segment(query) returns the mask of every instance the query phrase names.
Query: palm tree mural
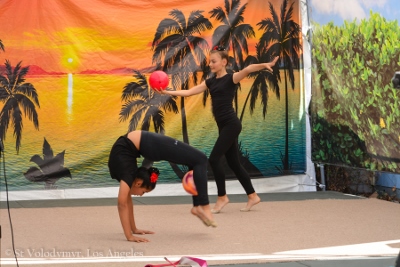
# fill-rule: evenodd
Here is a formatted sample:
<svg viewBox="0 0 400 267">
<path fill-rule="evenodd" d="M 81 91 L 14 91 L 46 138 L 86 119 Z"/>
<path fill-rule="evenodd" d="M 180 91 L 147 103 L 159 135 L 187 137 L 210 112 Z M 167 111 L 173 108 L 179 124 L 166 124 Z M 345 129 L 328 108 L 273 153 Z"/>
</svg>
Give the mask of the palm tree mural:
<svg viewBox="0 0 400 267">
<path fill-rule="evenodd" d="M 50 189 L 56 188 L 53 184 L 61 178 L 66 177 L 72 178 L 71 174 L 68 168 L 64 168 L 64 162 L 65 150 L 54 156 L 53 151 L 50 145 L 44 137 L 43 150 L 43 158 L 39 155 L 32 156 L 30 161 L 36 163 L 39 167 L 30 167 L 24 175 L 26 179 L 32 182 L 45 182 L 45 188 Z"/>
<path fill-rule="evenodd" d="M 280 94 L 278 82 L 279 80 L 279 68 L 276 64 L 273 68 L 273 73 L 268 72 L 270 71 L 263 70 L 251 73 L 248 77 L 254 79 L 254 81 L 251 86 L 243 106 L 239 120 L 243 121 L 244 114 L 248 103 L 250 100 L 249 110 L 251 115 L 253 114 L 256 104 L 258 97 L 261 97 L 262 112 L 264 119 L 267 113 L 268 101 L 268 90 L 269 88 L 268 83 L 271 87 L 271 89 L 279 100 Z M 264 62 L 268 62 L 272 56 L 269 49 L 268 51 L 263 47 L 256 43 L 256 56 L 249 55 L 246 59 L 244 63 L 245 67 L 251 64 L 258 64 Z"/>
<path fill-rule="evenodd" d="M 10 62 L 6 59 L 5 66 L 5 73 L 0 75 L 0 100 L 4 105 L 0 113 L 0 138 L 5 141 L 6 133 L 11 122 L 14 129 L 14 136 L 16 140 L 16 149 L 18 154 L 21 145 L 23 124 L 23 120 L 22 117 L 24 112 L 26 117 L 33 122 L 35 129 L 39 129 L 38 115 L 35 107 L 40 107 L 37 92 L 34 86 L 29 83 L 25 83 L 25 75 L 28 73 L 29 67 L 21 67 L 21 62 L 18 63 L 13 70 Z"/>
<path fill-rule="evenodd" d="M 149 131 L 152 122 L 155 132 L 163 134 L 165 133 L 164 122 L 164 118 L 165 112 L 171 111 L 177 114 L 179 111 L 176 102 L 176 97 L 155 93 L 149 86 L 147 82 L 146 77 L 137 70 L 134 70 L 134 81 L 126 84 L 122 93 L 122 101 L 125 101 L 120 112 L 120 121 L 125 121 L 131 116 L 128 128 L 128 132 L 135 130 L 141 122 L 140 130 Z M 184 173 L 175 163 L 169 163 L 171 167 L 177 175 L 179 177 L 183 177 Z"/>
<path fill-rule="evenodd" d="M 217 45 L 225 47 L 228 52 L 231 48 L 233 53 L 233 59 L 229 61 L 234 71 L 238 71 L 242 68 L 244 63 L 243 58 L 243 53 L 248 54 L 247 38 L 255 37 L 255 33 L 251 25 L 242 23 L 245 21 L 243 16 L 247 5 L 247 3 L 240 7 L 240 0 L 225 0 L 225 8 L 217 7 L 210 11 L 211 18 L 215 18 L 222 23 L 214 31 L 212 38 L 213 46 Z M 238 112 L 238 90 L 236 90 L 234 101 L 236 114 Z M 238 84 L 238 89 L 240 88 L 240 84 Z"/>
<path fill-rule="evenodd" d="M 212 38 L 213 46 L 217 45 L 224 46 L 228 50 L 232 49 L 236 65 L 235 72 L 243 67 L 243 52 L 248 54 L 247 38 L 255 37 L 255 33 L 251 25 L 242 23 L 245 21 L 243 16 L 247 5 L 247 3 L 240 7 L 240 0 L 225 0 L 225 10 L 221 7 L 217 7 L 210 11 L 211 18 L 215 18 L 222 23 L 222 24 L 215 29 Z"/>
<path fill-rule="evenodd" d="M 5 52 L 5 48 L 3 44 L 1 38 L 0 40 L 0 50 L 4 50 L 2 51 Z M 3 146 L 3 140 L 0 140 L 0 145 L 2 151 L 3 149 L 4 144 Z"/>
<path fill-rule="evenodd" d="M 171 75 L 171 82 L 173 90 L 187 90 L 191 85 L 199 83 L 198 71 L 203 71 L 202 80 L 207 76 L 207 55 L 209 51 L 209 46 L 206 40 L 194 34 L 200 35 L 203 31 L 212 29 L 212 25 L 207 18 L 202 15 L 203 11 L 198 10 L 192 11 L 187 19 L 183 13 L 179 10 L 173 9 L 169 14 L 172 18 L 165 18 L 159 24 L 152 43 L 152 49 L 154 52 L 152 60 L 156 64 L 161 66 L 163 71 Z M 180 108 L 182 123 L 182 133 L 184 142 L 189 144 L 185 108 L 185 98 L 181 97 Z"/>
<path fill-rule="evenodd" d="M 176 104 L 175 97 L 155 93 L 148 85 L 146 77 L 137 70 L 133 70 L 134 74 L 134 81 L 126 84 L 122 93 L 122 101 L 126 102 L 122 106 L 120 113 L 120 121 L 125 121 L 131 117 L 129 121 L 128 132 L 135 130 L 141 122 L 140 130 L 149 131 L 152 122 L 155 132 L 164 134 L 165 130 L 164 125 L 164 112 L 171 111 L 178 114 L 178 108 Z"/>
<path fill-rule="evenodd" d="M 259 29 L 264 31 L 260 39 L 260 46 L 270 49 L 272 53 L 279 56 L 279 65 L 284 69 L 285 89 L 285 137 L 285 150 L 282 161 L 283 161 L 283 173 L 289 173 L 290 171 L 288 145 L 289 141 L 288 124 L 288 79 L 291 84 L 293 91 L 295 79 L 294 74 L 294 68 L 297 68 L 299 64 L 299 56 L 301 49 L 300 41 L 301 27 L 292 18 L 294 1 L 289 7 L 289 0 L 283 0 L 280 16 L 279 17 L 270 1 L 269 3 L 269 7 L 272 18 L 265 19 L 258 23 Z"/>
</svg>

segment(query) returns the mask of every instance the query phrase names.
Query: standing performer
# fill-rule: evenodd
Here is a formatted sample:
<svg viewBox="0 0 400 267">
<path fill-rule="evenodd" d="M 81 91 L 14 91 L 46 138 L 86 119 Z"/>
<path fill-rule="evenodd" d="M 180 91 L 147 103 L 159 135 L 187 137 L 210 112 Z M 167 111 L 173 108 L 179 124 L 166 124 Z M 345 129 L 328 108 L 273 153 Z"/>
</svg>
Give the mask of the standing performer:
<svg viewBox="0 0 400 267">
<path fill-rule="evenodd" d="M 248 201 L 246 207 L 242 208 L 241 211 L 249 211 L 252 207 L 261 201 L 254 189 L 249 175 L 241 164 L 239 159 L 238 138 L 242 128 L 242 125 L 235 112 L 232 104 L 237 84 L 251 73 L 265 69 L 272 72 L 272 68 L 276 63 L 279 57 L 275 57 L 273 61 L 268 63 L 252 64 L 240 71 L 235 73 L 227 73 L 226 67 L 228 63 L 228 54 L 223 48 L 217 47 L 210 52 L 209 67 L 215 76 L 188 90 L 171 91 L 163 90 L 159 93 L 175 96 L 181 96 L 185 97 L 202 93 L 209 88 L 212 102 L 212 111 L 219 130 L 219 135 L 209 157 L 209 161 L 213 172 L 218 192 L 217 201 L 211 213 L 219 213 L 225 205 L 229 203 L 229 199 L 226 194 L 225 181 L 225 174 L 221 162 L 222 157 L 225 155 L 228 164 L 235 174 L 248 196 Z"/>
</svg>

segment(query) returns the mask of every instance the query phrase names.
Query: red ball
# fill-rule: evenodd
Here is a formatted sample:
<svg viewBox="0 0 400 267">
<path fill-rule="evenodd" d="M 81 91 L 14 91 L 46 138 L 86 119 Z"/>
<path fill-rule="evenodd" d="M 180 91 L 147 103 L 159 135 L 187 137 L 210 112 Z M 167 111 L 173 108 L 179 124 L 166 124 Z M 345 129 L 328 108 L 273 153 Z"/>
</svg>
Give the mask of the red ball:
<svg viewBox="0 0 400 267">
<path fill-rule="evenodd" d="M 184 176 L 182 180 L 182 185 L 185 191 L 190 194 L 195 196 L 199 195 L 198 194 L 194 181 L 193 176 L 193 172 L 194 171 L 190 170 Z"/>
<path fill-rule="evenodd" d="M 150 75 L 149 79 L 149 83 L 151 88 L 158 91 L 163 90 L 164 90 L 168 87 L 169 83 L 169 79 L 167 74 L 165 72 L 158 70 L 159 71 L 155 71 Z"/>
</svg>

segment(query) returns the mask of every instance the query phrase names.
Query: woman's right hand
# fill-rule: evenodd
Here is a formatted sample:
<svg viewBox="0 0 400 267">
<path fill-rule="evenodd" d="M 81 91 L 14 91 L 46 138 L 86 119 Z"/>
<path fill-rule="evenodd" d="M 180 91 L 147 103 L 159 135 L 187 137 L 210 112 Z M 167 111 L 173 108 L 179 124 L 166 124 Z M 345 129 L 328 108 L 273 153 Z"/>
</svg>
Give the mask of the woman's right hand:
<svg viewBox="0 0 400 267">
<path fill-rule="evenodd" d="M 163 89 L 165 90 L 154 90 L 156 93 L 165 95 L 169 95 L 169 92 L 168 94 L 167 89 Z"/>
</svg>

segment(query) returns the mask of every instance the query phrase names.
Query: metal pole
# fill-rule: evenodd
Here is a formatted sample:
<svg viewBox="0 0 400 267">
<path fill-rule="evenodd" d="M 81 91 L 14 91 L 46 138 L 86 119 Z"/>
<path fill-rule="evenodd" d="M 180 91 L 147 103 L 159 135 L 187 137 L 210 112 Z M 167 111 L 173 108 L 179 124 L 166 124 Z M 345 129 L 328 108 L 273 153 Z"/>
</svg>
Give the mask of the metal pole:
<svg viewBox="0 0 400 267">
<path fill-rule="evenodd" d="M 324 164 L 320 164 L 319 167 L 320 165 L 321 181 L 320 188 L 322 188 L 322 191 L 326 191 L 325 180 L 324 168 Z"/>
</svg>

